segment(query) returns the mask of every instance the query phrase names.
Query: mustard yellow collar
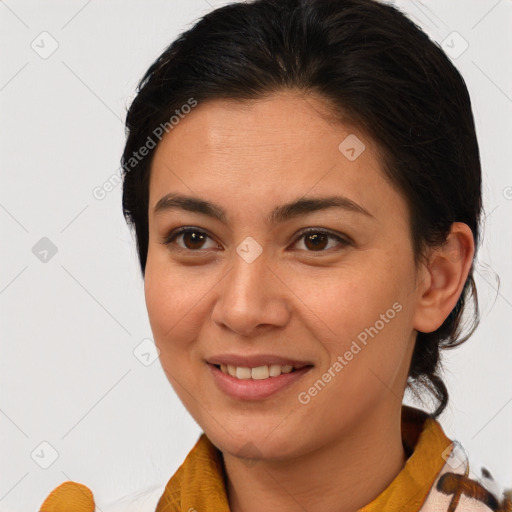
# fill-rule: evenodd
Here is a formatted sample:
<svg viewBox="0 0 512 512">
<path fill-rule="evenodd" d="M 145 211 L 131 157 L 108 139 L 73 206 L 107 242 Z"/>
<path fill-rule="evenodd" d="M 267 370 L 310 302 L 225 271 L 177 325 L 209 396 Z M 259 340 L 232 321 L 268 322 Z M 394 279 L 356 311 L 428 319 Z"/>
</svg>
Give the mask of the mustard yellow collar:
<svg viewBox="0 0 512 512">
<path fill-rule="evenodd" d="M 402 406 L 402 441 L 406 452 L 411 454 L 407 460 L 405 466 L 387 488 L 369 504 L 362 508 L 359 512 L 374 512 L 397 511 L 418 512 L 425 500 L 437 476 L 445 462 L 445 458 L 449 453 L 451 442 L 444 433 L 439 423 L 420 410 L 407 406 Z M 200 511 L 230 512 L 226 489 L 226 476 L 221 453 L 203 433 L 194 446 L 181 466 L 169 481 L 157 507 L 156 512 L 188 512 L 193 509 Z"/>
</svg>

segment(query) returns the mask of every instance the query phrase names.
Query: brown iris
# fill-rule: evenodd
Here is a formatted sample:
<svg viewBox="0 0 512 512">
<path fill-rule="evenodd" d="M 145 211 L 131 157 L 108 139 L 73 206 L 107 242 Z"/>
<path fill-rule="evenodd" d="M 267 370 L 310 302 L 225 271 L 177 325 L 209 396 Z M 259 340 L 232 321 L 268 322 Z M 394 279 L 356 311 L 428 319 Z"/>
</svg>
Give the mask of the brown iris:
<svg viewBox="0 0 512 512">
<path fill-rule="evenodd" d="M 308 249 L 321 249 L 325 248 L 328 239 L 328 235 L 321 233 L 316 233 L 312 234 L 305 235 L 305 244 Z M 312 246 L 310 247 L 307 242 L 311 242 Z"/>
<path fill-rule="evenodd" d="M 195 231 L 190 231 L 182 233 L 184 245 L 189 249 L 192 250 L 196 249 L 200 249 L 202 245 L 207 237 L 205 235 Z M 187 237 L 190 241 L 190 245 L 186 243 Z"/>
</svg>

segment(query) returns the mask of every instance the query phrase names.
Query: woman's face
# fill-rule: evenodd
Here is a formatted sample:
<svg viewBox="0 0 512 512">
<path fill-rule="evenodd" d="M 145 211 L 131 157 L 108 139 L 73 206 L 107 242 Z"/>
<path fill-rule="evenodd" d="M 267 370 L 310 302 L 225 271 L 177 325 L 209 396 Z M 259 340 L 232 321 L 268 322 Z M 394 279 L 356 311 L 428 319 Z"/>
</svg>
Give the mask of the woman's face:
<svg viewBox="0 0 512 512">
<path fill-rule="evenodd" d="M 150 322 L 164 370 L 180 399 L 211 440 L 224 452 L 264 458 L 283 458 L 307 453 L 339 438 L 341 433 L 349 435 L 379 427 L 375 419 L 399 411 L 415 337 L 414 320 L 418 292 L 409 227 L 409 216 L 405 201 L 384 177 L 376 148 L 362 132 L 328 122 L 319 113 L 326 107 L 319 99 L 284 93 L 253 102 L 215 101 L 197 105 L 160 142 L 152 163 L 149 203 L 149 245 L 145 279 L 145 294 Z M 315 201 L 338 197 L 329 208 Z M 181 227 L 189 227 L 188 233 L 174 234 Z"/>
</svg>

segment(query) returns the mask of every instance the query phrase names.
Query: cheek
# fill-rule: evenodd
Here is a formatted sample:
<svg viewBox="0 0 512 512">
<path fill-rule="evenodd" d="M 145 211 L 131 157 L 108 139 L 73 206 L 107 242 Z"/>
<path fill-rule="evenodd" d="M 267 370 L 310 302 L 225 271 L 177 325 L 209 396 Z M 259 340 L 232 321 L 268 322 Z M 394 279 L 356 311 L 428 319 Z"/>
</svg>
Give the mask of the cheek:
<svg viewBox="0 0 512 512">
<path fill-rule="evenodd" d="M 189 279 L 185 279 L 183 272 L 172 270 L 165 266 L 159 267 L 150 262 L 148 257 L 144 286 L 147 311 L 155 344 L 160 352 L 159 357 L 162 368 L 167 378 L 178 396 L 187 409 L 192 412 L 197 405 L 191 397 L 198 384 L 197 380 L 202 363 L 195 351 L 194 340 L 198 339 L 201 322 L 197 321 L 197 315 L 204 314 L 201 310 L 202 303 L 200 299 L 206 293 L 195 289 Z M 197 417 L 198 411 L 192 416 Z"/>
<path fill-rule="evenodd" d="M 306 303 L 312 307 L 321 321 L 323 331 L 327 335 L 319 337 L 329 357 L 323 370 L 327 370 L 340 356 L 343 360 L 343 378 L 337 379 L 338 383 L 350 381 L 349 387 L 357 394 L 363 389 L 378 383 L 379 379 L 388 383 L 393 381 L 406 353 L 411 336 L 413 311 L 410 290 L 413 279 L 413 268 L 405 261 L 392 266 L 389 259 L 387 264 L 384 260 L 375 261 L 370 268 L 362 268 L 355 272 L 345 272 L 336 280 L 325 283 L 312 294 L 308 295 Z"/>
<path fill-rule="evenodd" d="M 338 275 L 334 273 L 328 278 L 307 287 L 308 291 L 303 293 L 303 302 L 310 307 L 332 332 L 335 337 L 340 337 L 344 339 L 356 337 L 362 331 L 378 322 L 380 327 L 380 316 L 385 315 L 384 321 L 390 317 L 394 318 L 398 305 L 393 310 L 393 305 L 398 302 L 404 308 L 403 302 L 406 296 L 404 290 L 408 287 L 403 284 L 410 280 L 405 271 L 398 276 L 387 266 L 383 265 L 379 268 L 377 263 L 368 268 L 362 267 L 356 270 L 348 271 L 343 270 Z"/>
<path fill-rule="evenodd" d="M 144 285 L 145 300 L 149 319 L 155 342 L 163 355 L 174 348 L 178 348 L 181 340 L 188 340 L 185 331 L 194 329 L 195 324 L 191 319 L 197 312 L 197 308 L 201 306 L 198 302 L 202 294 L 197 288 L 197 282 L 184 277 L 183 273 L 164 265 L 159 265 L 148 256 Z"/>
</svg>

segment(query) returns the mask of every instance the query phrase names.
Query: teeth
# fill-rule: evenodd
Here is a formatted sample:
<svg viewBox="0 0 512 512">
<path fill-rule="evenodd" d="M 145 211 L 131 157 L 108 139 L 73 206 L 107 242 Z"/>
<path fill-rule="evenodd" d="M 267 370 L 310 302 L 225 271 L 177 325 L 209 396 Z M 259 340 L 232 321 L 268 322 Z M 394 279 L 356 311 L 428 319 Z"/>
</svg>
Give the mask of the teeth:
<svg viewBox="0 0 512 512">
<path fill-rule="evenodd" d="M 278 365 L 274 364 L 269 366 L 269 373 L 270 377 L 275 377 L 280 375 L 281 373 L 281 365 Z"/>
<path fill-rule="evenodd" d="M 277 377 L 283 373 L 291 373 L 294 367 L 291 365 L 280 365 L 274 364 L 261 366 L 252 368 L 246 367 L 239 367 L 221 364 L 220 368 L 222 372 L 236 378 L 244 380 L 248 379 L 263 380 L 272 377 Z"/>
<path fill-rule="evenodd" d="M 246 367 L 236 367 L 236 378 L 241 379 L 250 379 L 251 377 L 251 369 Z"/>
<path fill-rule="evenodd" d="M 266 379 L 269 377 L 269 367 L 265 365 L 265 366 L 256 367 L 251 369 L 251 378 L 259 380 Z"/>
</svg>

